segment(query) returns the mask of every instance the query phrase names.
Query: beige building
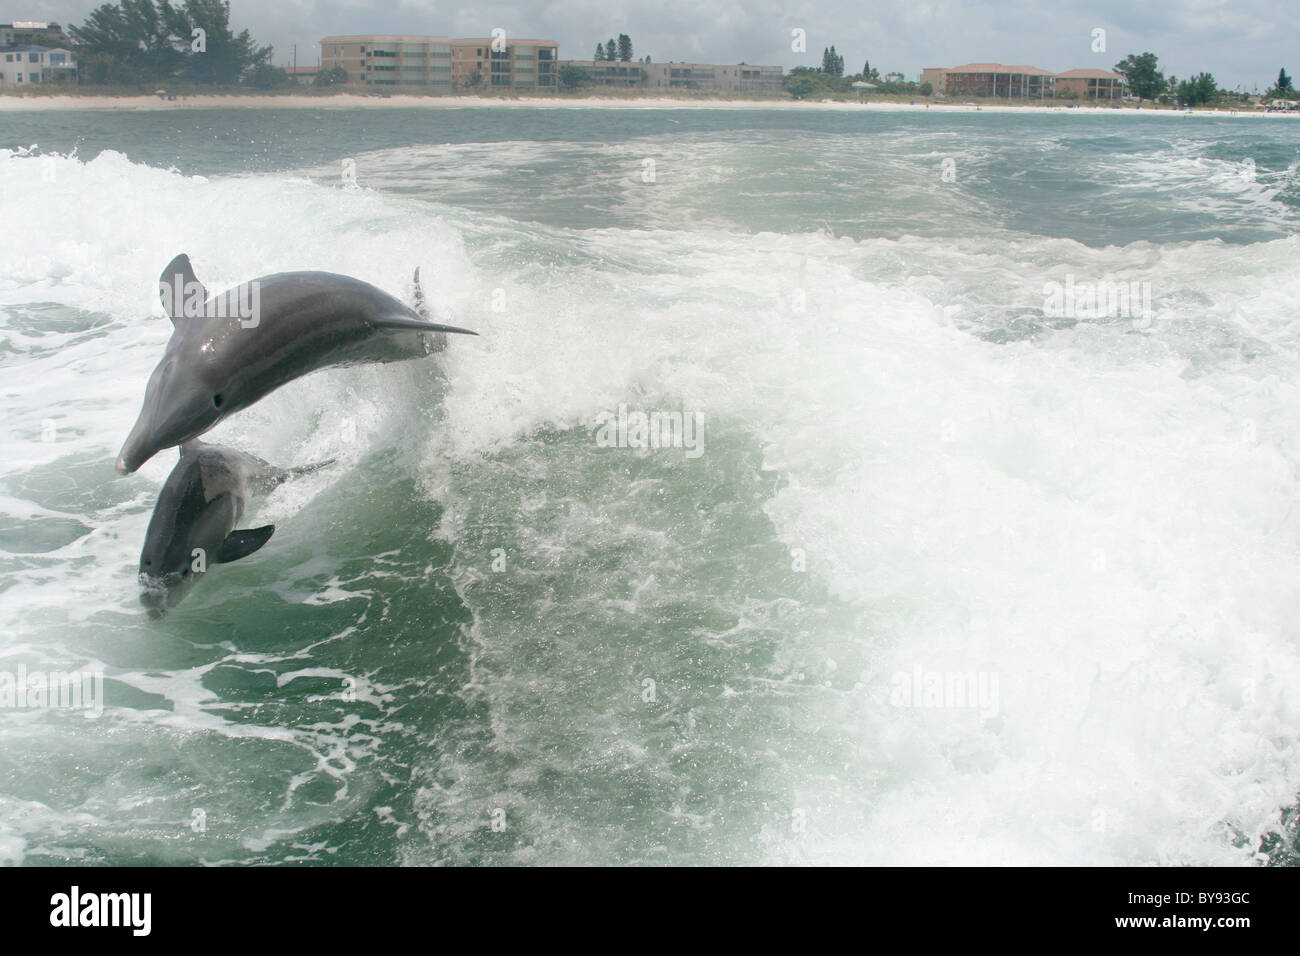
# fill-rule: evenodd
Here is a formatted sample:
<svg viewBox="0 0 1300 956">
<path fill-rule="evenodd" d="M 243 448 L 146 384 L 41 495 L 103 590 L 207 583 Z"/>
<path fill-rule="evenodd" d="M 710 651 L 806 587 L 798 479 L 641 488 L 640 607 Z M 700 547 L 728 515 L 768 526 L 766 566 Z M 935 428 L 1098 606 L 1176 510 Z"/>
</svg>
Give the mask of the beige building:
<svg viewBox="0 0 1300 956">
<path fill-rule="evenodd" d="M 945 92 L 946 88 L 948 68 L 944 67 L 927 67 L 922 70 L 919 83 L 930 83 L 933 90 L 937 92 Z"/>
<path fill-rule="evenodd" d="M 1057 91 L 1072 94 L 1082 99 L 1115 100 L 1122 99 L 1128 92 L 1126 79 L 1123 75 L 1099 69 L 1076 69 L 1057 74 L 1055 84 Z"/>
<path fill-rule="evenodd" d="M 987 96 L 998 97 L 1048 99 L 1054 96 L 1055 75 L 1051 71 L 1028 65 L 1005 65 L 998 63 L 972 63 L 946 69 L 944 90 L 948 95 Z"/>
<path fill-rule="evenodd" d="M 643 89 L 694 89 L 734 93 L 757 92 L 781 92 L 784 88 L 782 67 L 744 64 L 727 65 L 694 63 L 656 63 L 613 61 L 569 60 L 562 63 L 587 70 L 598 85 Z"/>
<path fill-rule="evenodd" d="M 922 71 L 921 82 L 930 82 L 934 90 L 957 96 L 993 96 L 1023 98 L 1052 98 L 1063 93 L 1085 99 L 1121 99 L 1127 92 L 1127 81 L 1122 75 L 1100 69 L 1076 69 L 1057 74 L 1032 66 L 1009 66 L 998 63 L 973 63 L 955 67 L 927 67 Z"/>
<path fill-rule="evenodd" d="M 558 44 L 554 41 L 507 38 L 502 50 L 493 50 L 493 38 L 454 38 L 425 36 L 365 35 L 325 37 L 321 42 L 321 71 L 341 67 L 348 73 L 348 84 L 380 86 L 419 86 L 444 91 L 491 88 L 517 90 L 554 89 L 557 82 Z"/>
</svg>

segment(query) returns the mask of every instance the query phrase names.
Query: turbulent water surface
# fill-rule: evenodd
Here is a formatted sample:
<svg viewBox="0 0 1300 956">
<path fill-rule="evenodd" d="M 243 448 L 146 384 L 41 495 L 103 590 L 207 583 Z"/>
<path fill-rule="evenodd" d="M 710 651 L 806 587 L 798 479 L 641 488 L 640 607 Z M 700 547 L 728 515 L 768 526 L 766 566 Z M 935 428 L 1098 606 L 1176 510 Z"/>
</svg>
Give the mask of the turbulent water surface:
<svg viewBox="0 0 1300 956">
<path fill-rule="evenodd" d="M 102 672 L 102 714 L 16 702 L 0 710 L 0 861 L 11 863 L 1241 863 L 1286 857 L 1277 838 L 1300 789 L 1300 313 L 1300 124 L 1283 117 L 881 113 L 647 110 L 238 110 L 0 115 L 0 674 Z M 171 328 L 156 299 L 158 273 L 180 251 L 212 290 L 279 270 L 320 269 L 356 275 L 406 299 L 417 265 L 437 319 L 480 330 L 429 361 L 321 372 L 288 385 L 207 435 L 285 466 L 340 459 L 252 504 L 243 526 L 275 523 L 278 532 L 257 555 L 213 570 L 171 615 L 152 622 L 137 602 L 136 561 L 171 451 L 124 479 L 112 467 Z M 635 447 L 606 425 L 623 414 L 678 413 L 701 425 L 693 447 Z"/>
</svg>

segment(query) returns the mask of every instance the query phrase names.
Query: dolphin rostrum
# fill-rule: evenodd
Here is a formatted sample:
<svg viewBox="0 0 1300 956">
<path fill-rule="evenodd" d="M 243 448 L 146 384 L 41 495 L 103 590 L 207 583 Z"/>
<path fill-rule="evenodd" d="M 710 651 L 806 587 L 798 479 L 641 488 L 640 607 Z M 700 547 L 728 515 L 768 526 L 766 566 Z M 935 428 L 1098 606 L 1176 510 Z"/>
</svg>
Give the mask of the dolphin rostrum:
<svg viewBox="0 0 1300 956">
<path fill-rule="evenodd" d="M 140 601 L 156 619 L 181 601 L 211 564 L 232 562 L 259 550 L 272 535 L 274 525 L 235 531 L 249 496 L 268 493 L 290 478 L 314 472 L 334 460 L 291 469 L 279 469 L 251 455 L 230 448 L 191 440 L 181 446 L 179 460 L 164 484 L 149 524 L 139 563 Z"/>
<path fill-rule="evenodd" d="M 287 272 L 255 279 L 211 297 L 195 275 L 187 254 L 174 258 L 159 278 L 160 296 L 175 327 L 162 358 L 150 377 L 140 414 L 115 463 L 119 475 L 133 472 L 160 450 L 189 441 L 289 381 L 322 368 L 419 358 L 446 347 L 445 333 L 477 334 L 469 330 L 430 322 L 425 316 L 418 268 L 415 273 L 417 311 L 377 287 L 351 277 L 322 272 Z"/>
</svg>

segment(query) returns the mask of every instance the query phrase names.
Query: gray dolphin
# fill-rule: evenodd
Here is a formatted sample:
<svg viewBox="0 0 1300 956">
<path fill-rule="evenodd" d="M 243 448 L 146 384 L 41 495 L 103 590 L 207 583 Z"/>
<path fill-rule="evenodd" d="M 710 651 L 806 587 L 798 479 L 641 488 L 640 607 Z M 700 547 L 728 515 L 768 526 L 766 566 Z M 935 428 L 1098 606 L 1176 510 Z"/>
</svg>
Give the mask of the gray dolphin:
<svg viewBox="0 0 1300 956">
<path fill-rule="evenodd" d="M 160 277 L 160 294 L 175 329 L 147 385 L 142 410 L 115 463 L 119 475 L 132 473 L 161 449 L 179 445 L 206 432 L 223 419 L 252 404 L 285 383 L 321 368 L 419 358 L 446 347 L 445 333 L 477 334 L 469 330 L 432 323 L 425 318 L 418 268 L 415 273 L 417 311 L 374 286 L 350 277 L 325 272 L 287 272 L 261 277 L 211 297 L 195 275 L 187 254 L 174 258 Z"/>
<path fill-rule="evenodd" d="M 209 565 L 235 561 L 258 550 L 272 536 L 274 525 L 235 531 L 248 497 L 268 493 L 290 478 L 320 469 L 334 460 L 283 470 L 251 455 L 230 448 L 191 440 L 181 446 L 179 460 L 164 484 L 149 524 L 139 564 L 140 600 L 154 619 L 181 602 Z"/>
</svg>

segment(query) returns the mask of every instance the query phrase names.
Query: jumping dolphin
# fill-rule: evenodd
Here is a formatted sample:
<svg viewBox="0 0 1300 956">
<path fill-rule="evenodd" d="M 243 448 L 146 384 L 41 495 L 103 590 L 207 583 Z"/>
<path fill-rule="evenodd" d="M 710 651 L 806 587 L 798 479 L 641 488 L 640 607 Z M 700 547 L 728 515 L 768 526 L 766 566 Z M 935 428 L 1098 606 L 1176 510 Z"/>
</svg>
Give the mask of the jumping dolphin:
<svg viewBox="0 0 1300 956">
<path fill-rule="evenodd" d="M 261 277 L 211 297 L 195 275 L 187 254 L 174 258 L 160 276 L 160 295 L 175 328 L 162 358 L 151 375 L 140 414 L 115 463 L 119 475 L 133 472 L 160 450 L 196 438 L 228 416 L 252 404 L 285 383 L 321 368 L 419 358 L 446 347 L 445 333 L 477 334 L 469 330 L 429 322 L 424 316 L 418 268 L 415 273 L 417 311 L 374 286 L 350 277 L 325 272 L 287 272 Z"/>
<path fill-rule="evenodd" d="M 268 493 L 290 478 L 316 471 L 334 460 L 291 469 L 279 469 L 251 455 L 230 448 L 191 440 L 181 446 L 179 460 L 162 488 L 149 524 L 139 564 L 140 600 L 154 619 L 180 603 L 210 564 L 233 562 L 258 550 L 272 536 L 274 525 L 235 531 L 248 496 Z"/>
</svg>

